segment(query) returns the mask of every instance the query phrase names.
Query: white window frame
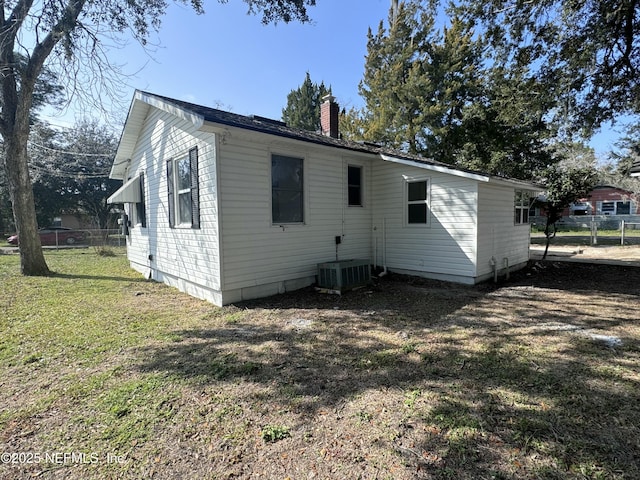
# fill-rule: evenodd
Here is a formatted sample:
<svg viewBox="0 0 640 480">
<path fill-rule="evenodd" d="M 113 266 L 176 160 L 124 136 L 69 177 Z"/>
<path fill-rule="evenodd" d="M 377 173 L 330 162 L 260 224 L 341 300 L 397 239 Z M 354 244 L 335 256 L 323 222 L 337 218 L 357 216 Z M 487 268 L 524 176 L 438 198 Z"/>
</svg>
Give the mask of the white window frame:
<svg viewBox="0 0 640 480">
<path fill-rule="evenodd" d="M 514 226 L 522 226 L 524 225 L 529 226 L 529 219 L 530 201 L 531 195 L 529 191 L 516 189 L 514 191 Z"/>
<path fill-rule="evenodd" d="M 174 187 L 174 204 L 175 226 L 177 228 L 191 228 L 192 224 L 192 210 L 191 200 L 189 203 L 189 215 L 185 222 L 183 218 L 182 218 L 180 206 L 180 197 L 186 195 L 191 199 L 191 169 L 189 153 L 179 156 L 172 160 L 173 164 L 173 179 L 172 179 Z M 179 189 L 178 184 L 179 173 L 178 166 L 179 162 L 186 162 L 189 174 L 189 184 L 188 188 Z"/>
<path fill-rule="evenodd" d="M 431 215 L 431 204 L 430 200 L 431 196 L 431 178 L 428 176 L 420 176 L 416 177 L 403 175 L 403 181 L 404 225 L 410 228 L 419 228 L 430 227 Z M 425 223 L 409 223 L 409 205 L 420 205 L 422 204 L 426 205 L 426 219 Z M 422 183 L 425 182 L 426 195 L 426 199 L 414 200 L 409 200 L 409 184 Z"/>
<path fill-rule="evenodd" d="M 635 210 L 636 210 L 634 202 L 630 200 L 623 200 L 605 200 L 596 202 L 596 206 L 597 214 L 604 215 L 627 215 L 625 214 L 618 214 L 618 203 L 629 203 L 629 208 L 630 214 L 634 214 Z M 612 210 L 608 210 L 605 212 L 603 208 L 605 204 L 612 204 L 613 208 Z"/>
</svg>

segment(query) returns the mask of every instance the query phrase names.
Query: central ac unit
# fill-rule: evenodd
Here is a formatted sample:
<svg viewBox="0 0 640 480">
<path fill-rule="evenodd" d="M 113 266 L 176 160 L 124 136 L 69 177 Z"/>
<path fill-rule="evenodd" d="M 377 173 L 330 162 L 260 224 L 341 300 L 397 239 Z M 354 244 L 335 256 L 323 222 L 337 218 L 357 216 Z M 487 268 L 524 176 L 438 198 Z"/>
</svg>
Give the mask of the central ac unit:
<svg viewBox="0 0 640 480">
<path fill-rule="evenodd" d="M 350 260 L 335 261 L 318 264 L 318 270 L 317 279 L 319 288 L 327 289 L 341 293 L 352 288 L 365 285 L 371 282 L 371 273 L 369 260 L 361 260 L 354 259 Z"/>
</svg>

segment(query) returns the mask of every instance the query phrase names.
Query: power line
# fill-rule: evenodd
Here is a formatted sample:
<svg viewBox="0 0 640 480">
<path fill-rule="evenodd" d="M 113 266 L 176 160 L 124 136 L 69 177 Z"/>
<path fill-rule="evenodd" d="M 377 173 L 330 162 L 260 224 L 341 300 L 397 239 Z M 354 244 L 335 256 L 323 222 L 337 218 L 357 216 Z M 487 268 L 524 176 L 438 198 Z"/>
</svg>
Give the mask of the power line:
<svg viewBox="0 0 640 480">
<path fill-rule="evenodd" d="M 104 173 L 96 172 L 85 173 L 83 172 L 68 172 L 57 170 L 53 170 L 49 167 L 36 164 L 32 163 L 28 166 L 41 173 L 45 173 L 49 176 L 61 178 L 80 178 L 87 179 L 108 178 L 109 173 L 106 170 Z"/>
<path fill-rule="evenodd" d="M 61 154 L 78 156 L 91 157 L 112 157 L 116 154 L 112 153 L 107 154 L 93 153 L 83 153 L 79 152 L 67 151 L 51 148 L 31 141 L 29 141 L 29 145 L 49 151 Z"/>
</svg>

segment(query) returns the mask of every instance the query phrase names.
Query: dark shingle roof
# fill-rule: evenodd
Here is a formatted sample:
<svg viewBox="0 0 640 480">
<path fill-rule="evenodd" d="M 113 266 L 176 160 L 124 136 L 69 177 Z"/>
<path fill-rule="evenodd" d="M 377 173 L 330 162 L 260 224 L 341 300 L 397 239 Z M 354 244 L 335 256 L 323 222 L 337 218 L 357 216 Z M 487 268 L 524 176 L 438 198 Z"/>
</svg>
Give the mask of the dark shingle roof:
<svg viewBox="0 0 640 480">
<path fill-rule="evenodd" d="M 289 127 L 283 122 L 255 115 L 247 116 L 203 106 L 147 92 L 142 92 L 143 94 L 155 97 L 202 116 L 205 121 L 279 136 L 313 143 L 369 153 L 378 153 L 381 147 L 370 144 L 342 140 L 312 132 Z"/>
<path fill-rule="evenodd" d="M 462 168 L 456 166 L 435 161 L 421 156 L 403 152 L 367 142 L 357 142 L 335 138 L 317 133 L 289 127 L 283 122 L 254 115 L 250 116 L 241 115 L 217 109 L 191 103 L 148 92 L 140 91 L 144 95 L 154 97 L 200 116 L 208 122 L 264 133 L 301 141 L 376 155 L 385 155 L 396 158 L 455 171 L 497 179 L 502 179 L 522 183 L 527 183 L 520 180 L 494 175 L 479 171 Z"/>
</svg>

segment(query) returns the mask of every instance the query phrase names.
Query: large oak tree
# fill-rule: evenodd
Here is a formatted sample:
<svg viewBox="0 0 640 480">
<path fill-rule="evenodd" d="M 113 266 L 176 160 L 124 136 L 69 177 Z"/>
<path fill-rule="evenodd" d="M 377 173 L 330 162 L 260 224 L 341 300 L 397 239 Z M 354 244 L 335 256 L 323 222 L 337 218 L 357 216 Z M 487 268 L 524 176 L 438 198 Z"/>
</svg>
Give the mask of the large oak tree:
<svg viewBox="0 0 640 480">
<path fill-rule="evenodd" d="M 560 100 L 556 114 L 569 120 L 573 127 L 583 129 L 587 134 L 598 128 L 605 122 L 614 120 L 622 114 L 640 115 L 640 0 L 455 0 L 461 14 L 480 25 L 490 38 L 495 61 L 507 65 L 527 66 L 533 68 L 541 81 L 554 91 Z"/>
<path fill-rule="evenodd" d="M 21 273 L 28 275 L 47 275 L 49 271 L 41 248 L 37 227 L 32 186 L 28 165 L 27 145 L 37 83 L 47 65 L 57 65 L 60 71 L 75 74 L 88 65 L 96 65 L 95 75 L 109 75 L 105 51 L 107 40 L 122 34 L 132 36 L 144 46 L 151 31 L 159 28 L 160 21 L 167 8 L 166 0 L 20 0 L 0 0 L 0 132 L 4 145 L 4 163 L 16 228 L 20 237 Z M 315 5 L 315 0 L 244 0 L 251 13 L 262 13 L 263 23 L 281 20 L 287 22 L 293 20 L 308 21 L 306 6 Z M 203 0 L 180 0 L 199 13 L 203 12 Z M 96 63 L 96 59 L 105 59 L 104 63 Z M 69 86 L 73 90 L 73 77 Z M 27 62 L 18 61 L 23 56 Z"/>
</svg>

